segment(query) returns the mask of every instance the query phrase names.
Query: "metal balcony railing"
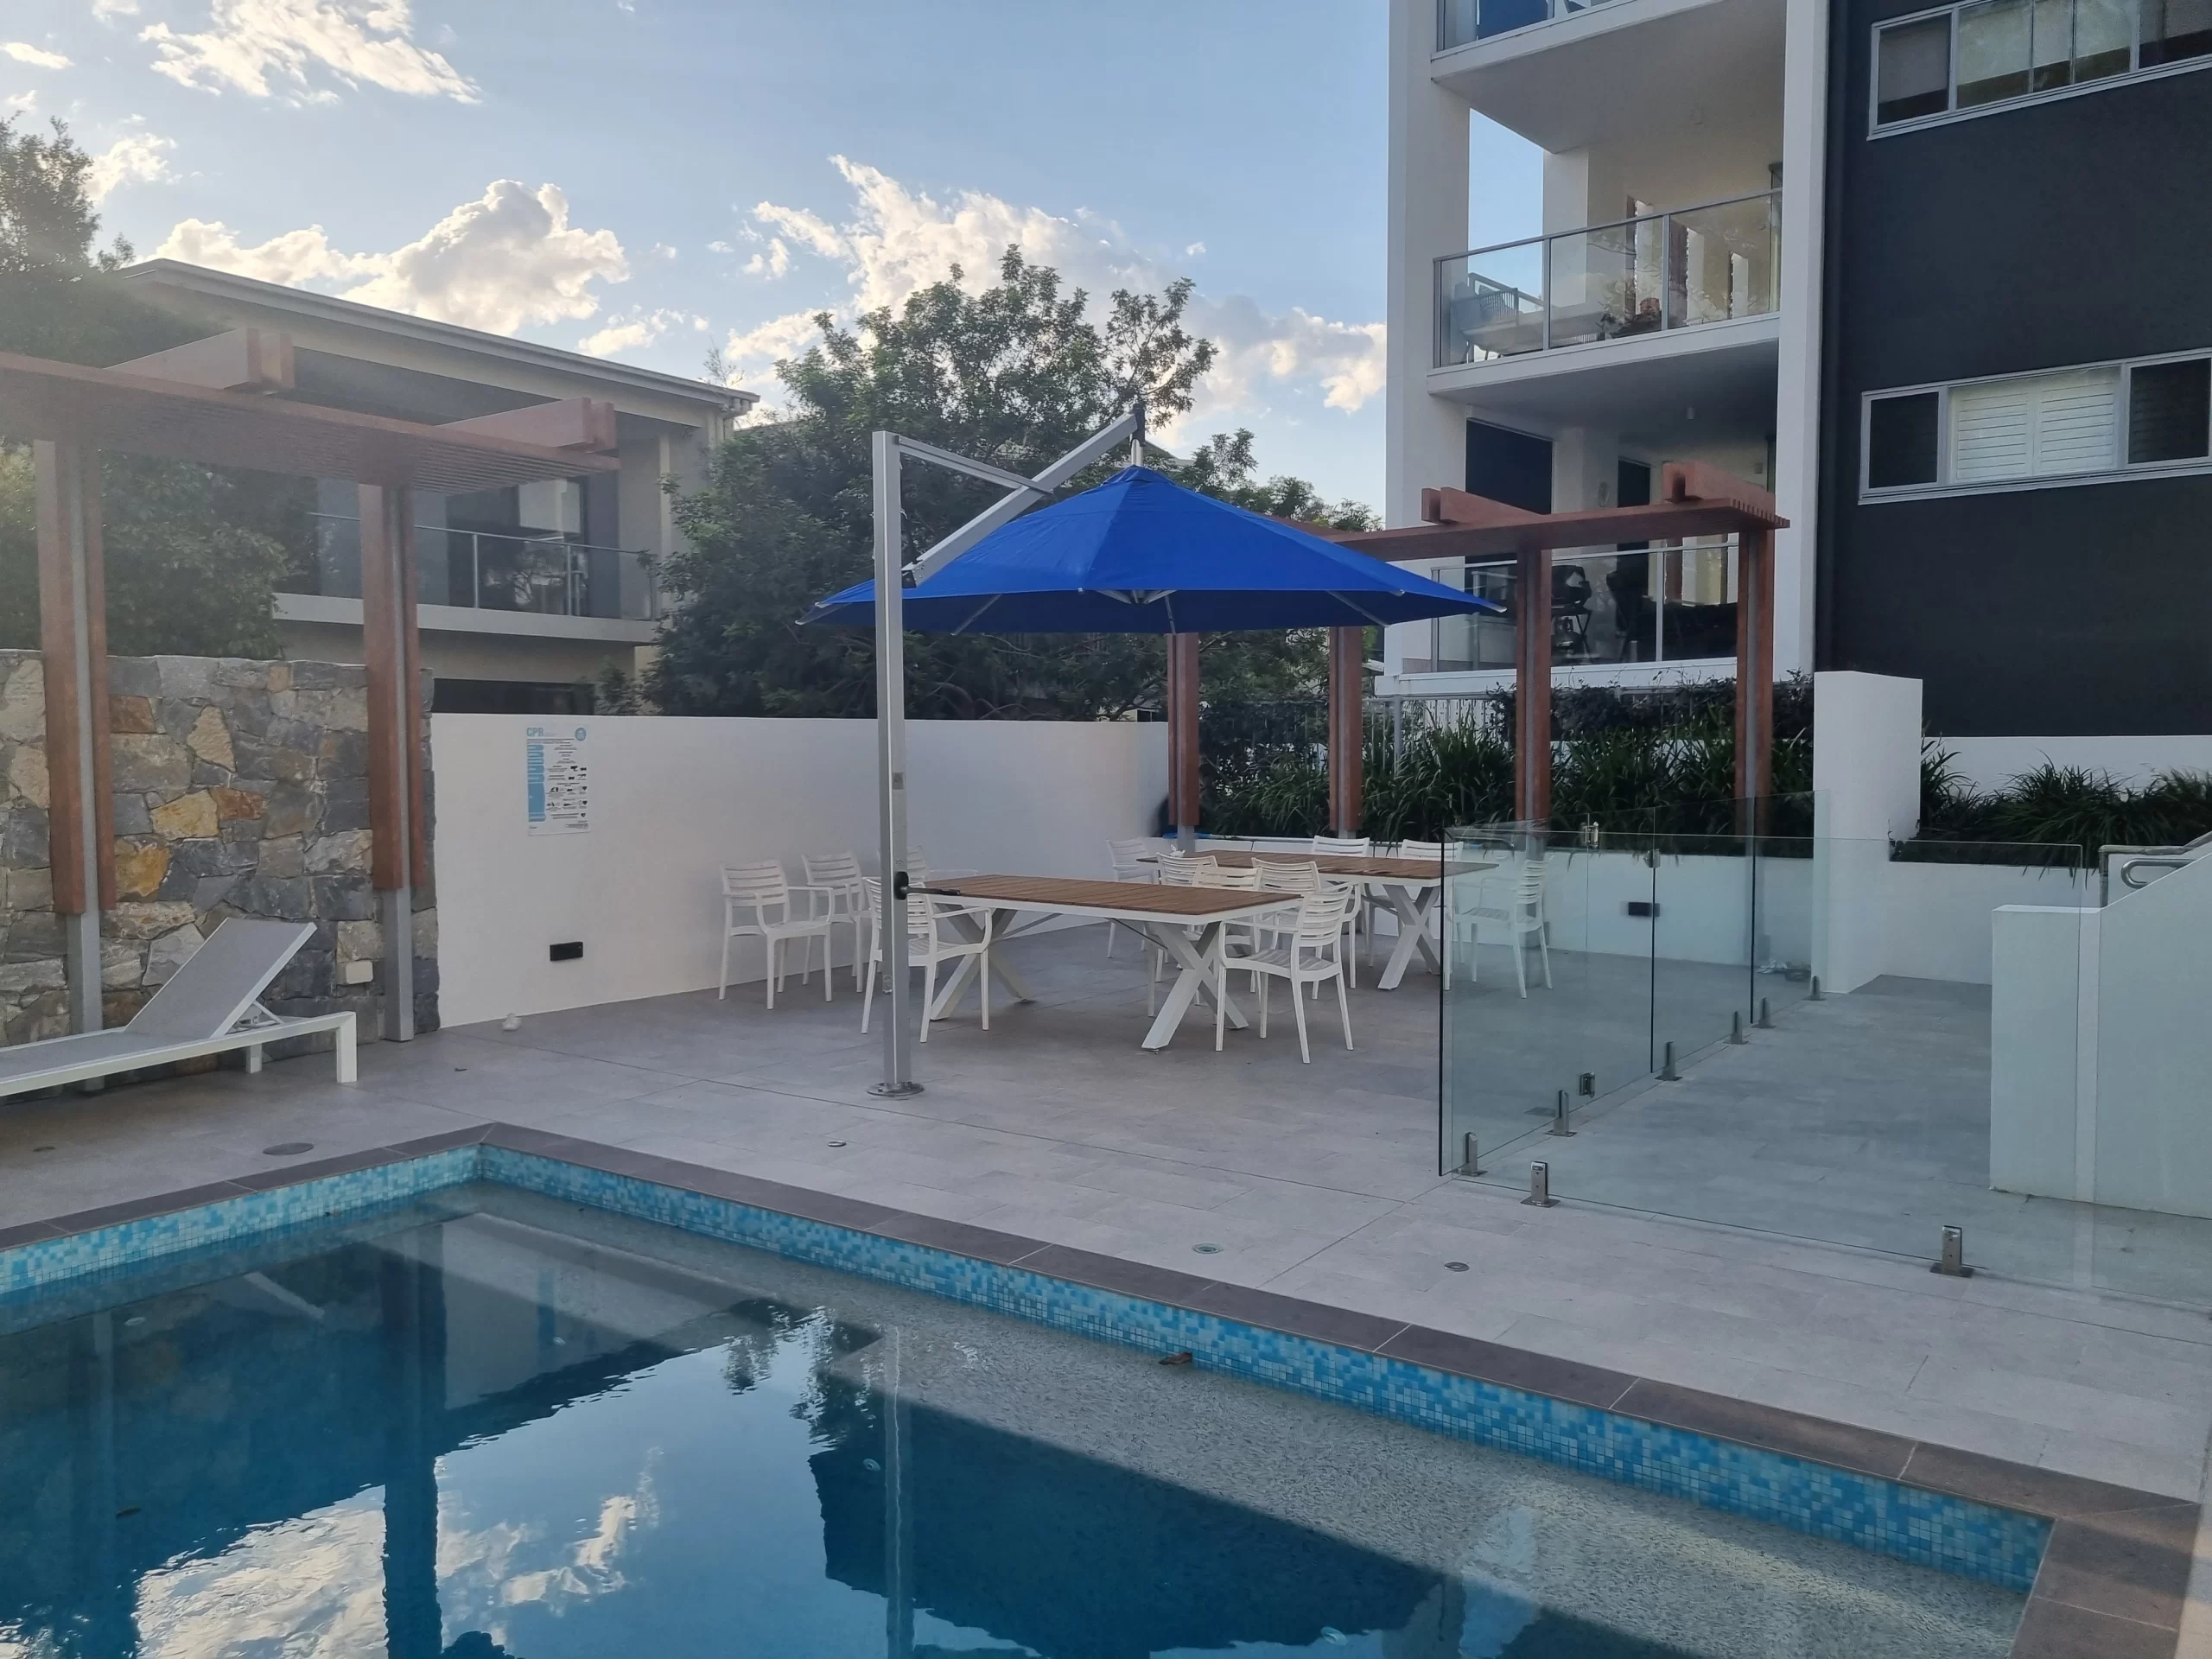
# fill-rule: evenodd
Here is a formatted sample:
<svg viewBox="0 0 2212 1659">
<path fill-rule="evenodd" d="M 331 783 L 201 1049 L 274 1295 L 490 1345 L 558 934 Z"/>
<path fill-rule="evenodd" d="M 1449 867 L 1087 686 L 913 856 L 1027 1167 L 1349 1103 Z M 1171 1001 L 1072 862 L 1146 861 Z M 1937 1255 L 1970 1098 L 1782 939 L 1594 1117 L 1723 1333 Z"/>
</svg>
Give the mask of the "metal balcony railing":
<svg viewBox="0 0 2212 1659">
<path fill-rule="evenodd" d="M 419 524 L 415 527 L 419 602 L 478 609 L 563 616 L 652 620 L 658 612 L 648 554 L 585 543 L 555 534 L 527 531 L 482 531 Z M 348 516 L 310 514 L 316 537 L 312 569 L 296 572 L 290 590 L 354 598 L 361 594 L 359 521 Z"/>
<path fill-rule="evenodd" d="M 1435 263 L 1435 366 L 1454 365 L 1771 313 L 1778 303 L 1781 192 L 1777 189 L 1446 256 Z"/>
<path fill-rule="evenodd" d="M 1438 51 L 1443 51 L 1549 21 L 1595 9 L 1609 0 L 1438 0 Z"/>
</svg>

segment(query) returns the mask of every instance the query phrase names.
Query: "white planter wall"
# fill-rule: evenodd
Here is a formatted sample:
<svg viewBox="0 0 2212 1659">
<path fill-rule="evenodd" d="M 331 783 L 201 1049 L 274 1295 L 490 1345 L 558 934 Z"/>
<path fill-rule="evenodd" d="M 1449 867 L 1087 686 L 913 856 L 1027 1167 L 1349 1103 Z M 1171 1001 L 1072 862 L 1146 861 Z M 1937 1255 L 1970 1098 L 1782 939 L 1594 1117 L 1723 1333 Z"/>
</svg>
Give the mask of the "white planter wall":
<svg viewBox="0 0 2212 1659">
<path fill-rule="evenodd" d="M 451 1025 L 712 987 L 721 940 L 718 868 L 723 863 L 779 858 L 796 880 L 802 853 L 852 850 L 873 873 L 877 837 L 873 721 L 437 715 L 432 729 L 442 1019 Z M 1106 840 L 1152 832 L 1166 788 L 1165 726 L 1126 722 L 912 722 L 908 728 L 910 840 L 937 865 L 1019 873 L 1109 874 Z M 582 730 L 590 767 L 591 828 L 585 835 L 531 836 L 524 810 L 524 732 L 536 725 Z M 765 971 L 758 943 L 746 941 L 733 965 L 733 980 L 759 980 Z M 550 945 L 582 941 L 581 960 L 550 962 Z"/>
</svg>

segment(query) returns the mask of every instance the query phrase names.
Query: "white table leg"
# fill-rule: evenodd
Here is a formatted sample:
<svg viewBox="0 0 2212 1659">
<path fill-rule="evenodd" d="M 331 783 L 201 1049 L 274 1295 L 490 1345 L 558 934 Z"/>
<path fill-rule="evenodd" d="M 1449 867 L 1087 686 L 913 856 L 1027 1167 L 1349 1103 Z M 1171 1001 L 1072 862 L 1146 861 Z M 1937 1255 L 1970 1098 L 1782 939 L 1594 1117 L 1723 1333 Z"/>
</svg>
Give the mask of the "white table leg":
<svg viewBox="0 0 2212 1659">
<path fill-rule="evenodd" d="M 997 947 L 1020 934 L 1007 931 L 1023 912 L 997 911 L 991 917 L 993 948 L 990 969 L 1014 1001 L 1032 1002 L 1037 1000 L 1024 981 L 1005 961 Z M 974 980 L 981 958 L 970 956 L 961 959 L 958 966 L 940 993 L 928 1016 L 932 1020 L 943 1018 L 953 1009 Z M 958 914 L 949 918 L 963 937 L 972 941 L 981 937 L 982 928 L 972 915 Z"/>
<path fill-rule="evenodd" d="M 1216 993 L 1216 963 L 1223 948 L 1224 924 L 1217 922 L 1205 925 L 1196 943 L 1185 934 L 1184 923 L 1169 925 L 1146 925 L 1143 931 L 1177 961 L 1181 970 L 1142 1042 L 1145 1049 L 1165 1048 L 1172 1040 L 1185 1013 L 1204 991 L 1209 997 Z M 1229 1023 L 1241 1031 L 1249 1024 L 1232 999 L 1224 995 L 1223 1011 Z"/>
<path fill-rule="evenodd" d="M 1394 949 L 1376 986 L 1382 990 L 1396 989 L 1417 951 L 1430 971 L 1441 972 L 1441 959 L 1427 932 L 1427 921 L 1437 907 L 1440 889 L 1432 887 L 1416 890 L 1393 885 L 1382 890 L 1398 921 L 1398 935 Z"/>
</svg>

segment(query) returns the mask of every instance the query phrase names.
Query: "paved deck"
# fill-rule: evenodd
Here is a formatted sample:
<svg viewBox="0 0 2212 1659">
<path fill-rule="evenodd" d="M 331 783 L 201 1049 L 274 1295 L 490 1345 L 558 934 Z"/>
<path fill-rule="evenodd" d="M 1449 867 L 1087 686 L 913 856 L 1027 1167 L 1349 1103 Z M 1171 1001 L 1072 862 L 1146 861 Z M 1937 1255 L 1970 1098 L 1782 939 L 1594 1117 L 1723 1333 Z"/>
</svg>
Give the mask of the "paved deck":
<svg viewBox="0 0 2212 1659">
<path fill-rule="evenodd" d="M 340 1089 L 315 1058 L 0 1109 L 0 1226 L 236 1175 L 283 1161 L 264 1147 L 308 1141 L 317 1157 L 499 1118 L 1206 1274 L 2063 1471 L 2195 1499 L 2212 1421 L 2212 1325 L 2201 1312 L 2002 1278 L 1938 1279 L 1916 1262 L 1602 1208 L 1527 1209 L 1512 1190 L 1435 1177 L 1437 989 L 1418 974 L 1397 994 L 1356 993 L 1353 1053 L 1341 1048 L 1328 1002 L 1315 1026 L 1314 1065 L 1300 1067 L 1290 1031 L 1234 1034 L 1219 1055 L 1195 1018 L 1170 1050 L 1141 1053 L 1144 997 L 1129 948 L 1109 965 L 1094 929 L 1014 946 L 1041 999 L 977 1029 L 971 1005 L 917 1052 L 926 1093 L 893 1104 L 869 1098 L 880 1050 L 860 1032 L 849 980 L 827 1007 L 810 990 L 768 1014 L 755 987 L 607 1006 L 439 1033 L 408 1046 L 365 1043 L 360 1086 Z M 1856 1006 L 1836 998 L 1712 1058 L 1691 1075 L 1717 1099 L 1755 1100 L 1780 1077 L 1802 1083 L 1808 1020 Z M 1565 1146 L 1604 1153 L 1606 1122 Z"/>
</svg>

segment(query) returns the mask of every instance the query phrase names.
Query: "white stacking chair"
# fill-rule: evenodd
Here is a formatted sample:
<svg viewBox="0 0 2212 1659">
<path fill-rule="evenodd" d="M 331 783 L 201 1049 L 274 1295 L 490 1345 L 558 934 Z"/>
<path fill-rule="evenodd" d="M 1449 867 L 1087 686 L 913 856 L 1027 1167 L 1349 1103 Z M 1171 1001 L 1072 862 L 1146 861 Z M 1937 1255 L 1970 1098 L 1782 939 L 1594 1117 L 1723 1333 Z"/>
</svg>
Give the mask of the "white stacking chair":
<svg viewBox="0 0 2212 1659">
<path fill-rule="evenodd" d="M 1449 924 L 1455 941 L 1465 937 L 1474 948 L 1468 952 L 1469 982 L 1478 977 L 1478 951 L 1483 925 L 1503 928 L 1513 948 L 1521 997 L 1527 997 L 1526 941 L 1532 934 L 1538 942 L 1546 988 L 1553 987 L 1545 912 L 1546 859 L 1541 853 L 1523 858 L 1512 874 L 1491 876 L 1476 887 L 1477 904 L 1453 915 Z M 1451 949 L 1446 955 L 1446 987 L 1449 988 Z"/>
<path fill-rule="evenodd" d="M 1217 861 L 1211 856 L 1172 853 L 1161 859 L 1154 876 L 1157 885 L 1188 887 L 1198 886 L 1201 874 L 1218 868 Z M 1158 982 L 1163 970 L 1166 951 L 1156 944 L 1152 947 L 1152 963 L 1147 977 L 1147 1014 L 1154 1013 Z M 1194 938 L 1198 930 L 1191 929 L 1185 931 Z"/>
<path fill-rule="evenodd" d="M 953 899 L 915 893 L 906 900 L 908 966 L 921 966 L 925 973 L 919 1040 L 926 1044 L 940 964 L 972 957 L 979 958 L 977 974 L 982 1029 L 989 1030 L 989 960 L 991 915 L 988 906 L 963 905 Z M 882 887 L 875 878 L 863 878 L 869 923 L 868 963 L 863 996 L 862 1033 L 868 1030 L 873 999 L 882 960 Z M 950 925 L 952 918 L 964 914 L 980 920 L 981 938 L 970 939 Z"/>
<path fill-rule="evenodd" d="M 1300 987 L 1329 980 L 1335 981 L 1346 1049 L 1353 1047 L 1346 994 L 1344 931 L 1346 913 L 1355 901 L 1353 895 L 1340 890 L 1327 890 L 1305 895 L 1287 944 L 1242 956 L 1224 951 L 1217 974 L 1216 1048 L 1222 1048 L 1225 1020 L 1223 995 L 1230 972 L 1249 971 L 1260 977 L 1259 1035 L 1267 1036 L 1270 980 L 1280 976 L 1288 981 L 1303 1064 L 1312 1063 Z"/>
<path fill-rule="evenodd" d="M 1312 851 L 1319 856 L 1366 857 L 1373 855 L 1372 837 L 1343 837 L 1316 835 L 1313 839 Z M 1355 955 L 1348 961 L 1353 984 L 1357 985 L 1357 957 L 1356 954 L 1359 938 L 1370 906 L 1363 883 L 1342 883 L 1355 899 L 1347 910 L 1347 925 L 1351 932 Z M 1372 930 L 1370 923 L 1366 927 L 1371 944 Z"/>
<path fill-rule="evenodd" d="M 840 922 L 850 925 L 853 933 L 852 973 L 856 988 L 862 982 L 868 913 L 864 881 L 856 857 L 849 852 L 819 856 L 805 855 L 801 858 L 805 876 L 804 890 L 824 894 L 832 925 Z"/>
<path fill-rule="evenodd" d="M 726 999 L 731 944 L 737 938 L 757 937 L 763 939 L 766 956 L 766 1006 L 772 1009 L 785 971 L 782 947 L 793 938 L 806 941 L 801 982 L 810 975 L 811 942 L 817 938 L 823 943 L 825 960 L 824 1001 L 830 1000 L 832 974 L 828 964 L 832 917 L 819 908 L 819 893 L 809 893 L 808 914 L 795 914 L 794 892 L 780 863 L 772 861 L 722 867 L 721 873 L 724 908 L 724 925 L 717 1000 Z"/>
<path fill-rule="evenodd" d="M 1260 863 L 1262 889 L 1303 898 L 1306 894 L 1334 889 L 1326 882 L 1316 863 L 1270 860 Z M 1283 912 L 1262 919 L 1254 928 L 1254 948 L 1274 948 L 1294 931 L 1298 906 L 1288 903 Z M 1260 988 L 1255 975 L 1254 990 Z"/>
<path fill-rule="evenodd" d="M 1162 842 L 1154 836 L 1109 840 L 1108 844 L 1113 878 L 1116 881 L 1152 885 L 1157 882 L 1157 861 L 1162 855 Z M 1111 960 L 1120 925 L 1109 921 L 1107 925 L 1107 957 Z"/>
</svg>

